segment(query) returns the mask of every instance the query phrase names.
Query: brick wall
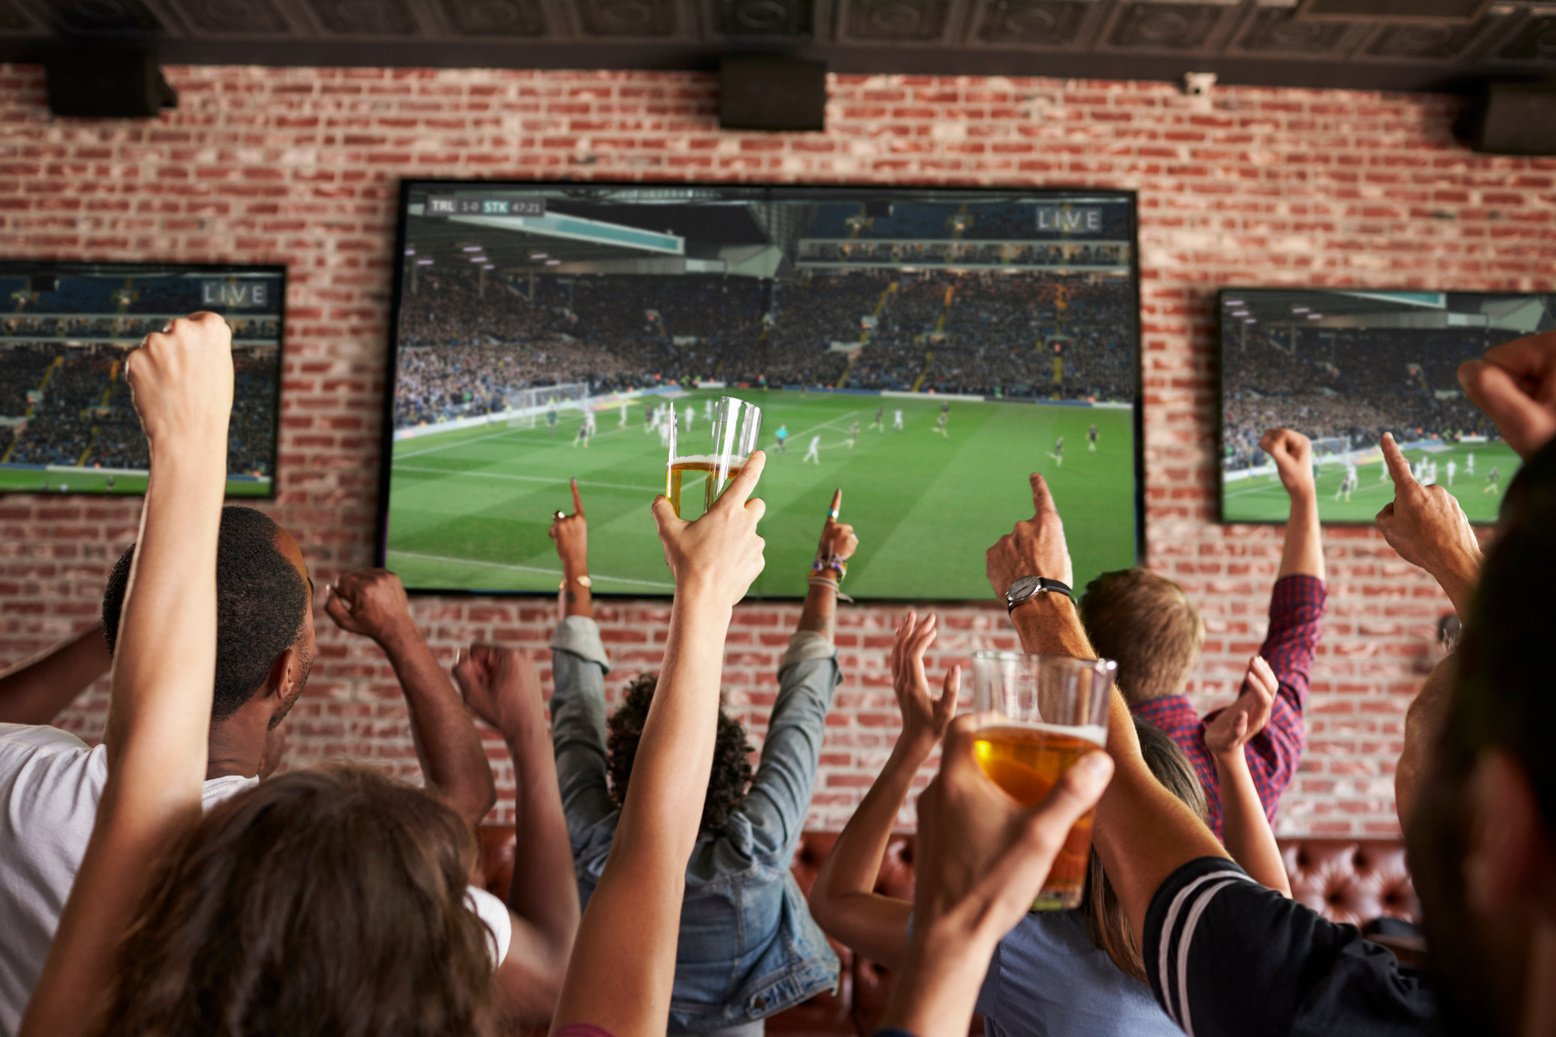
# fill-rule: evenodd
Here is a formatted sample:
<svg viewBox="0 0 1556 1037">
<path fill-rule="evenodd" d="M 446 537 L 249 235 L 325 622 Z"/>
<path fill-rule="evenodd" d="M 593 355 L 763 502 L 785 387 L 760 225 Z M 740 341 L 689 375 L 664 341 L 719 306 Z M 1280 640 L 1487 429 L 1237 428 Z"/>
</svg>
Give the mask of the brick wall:
<svg viewBox="0 0 1556 1037">
<path fill-rule="evenodd" d="M 298 535 L 318 580 L 371 560 L 396 186 L 399 176 L 850 181 L 1131 188 L 1140 198 L 1149 562 L 1185 585 L 1204 612 L 1210 638 L 1192 689 L 1208 702 L 1225 695 L 1263 635 L 1265 596 L 1278 560 L 1278 529 L 1214 524 L 1214 290 L 1226 283 L 1527 290 L 1556 282 L 1556 161 L 1476 157 L 1451 142 L 1448 98 L 1295 90 L 1218 89 L 1212 101 L 1185 98 L 1169 85 L 924 77 L 834 77 L 826 135 L 720 134 L 711 79 L 685 74 L 220 68 L 171 69 L 180 108 L 148 123 L 65 122 L 48 117 L 40 69 L 0 65 L 0 256 L 287 263 L 290 274 L 278 518 Z M 1332 597 L 1326 634 L 1316 666 L 1309 755 L 1281 813 L 1283 834 L 1394 834 L 1391 776 L 1405 707 L 1431 660 L 1434 621 L 1448 606 L 1429 579 L 1398 560 L 1371 529 L 1328 533 Z M 0 662 L 10 662 L 69 633 L 95 615 L 106 568 L 134 533 L 136 502 L 19 496 L 0 498 Z M 320 652 L 308 693 L 289 726 L 292 764 L 348 754 L 412 774 L 416 767 L 393 677 L 371 647 L 338 634 L 320 614 Z M 810 825 L 838 828 L 886 755 L 896 720 L 883 665 L 892 617 L 882 608 L 846 610 L 838 637 L 847 678 L 829 727 Z M 444 657 L 474 638 L 541 647 L 553 617 L 544 602 L 420 598 L 414 613 Z M 798 610 L 759 604 L 738 613 L 725 672 L 733 707 L 758 729 L 775 687 L 770 672 Z M 621 672 L 655 665 L 667 608 L 631 603 L 600 610 Z M 949 610 L 936 667 L 968 653 L 973 638 L 1006 637 L 999 613 L 975 607 Z M 105 686 L 100 683 L 65 721 L 90 737 L 101 731 Z"/>
</svg>

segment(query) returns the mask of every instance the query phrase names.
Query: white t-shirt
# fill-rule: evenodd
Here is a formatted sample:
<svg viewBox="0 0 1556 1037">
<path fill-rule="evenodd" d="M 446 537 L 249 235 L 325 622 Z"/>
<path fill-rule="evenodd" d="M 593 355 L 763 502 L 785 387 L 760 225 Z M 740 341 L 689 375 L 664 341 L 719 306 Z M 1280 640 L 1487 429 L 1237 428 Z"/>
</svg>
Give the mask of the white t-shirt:
<svg viewBox="0 0 1556 1037">
<path fill-rule="evenodd" d="M 96 811 L 107 776 L 105 747 L 91 748 L 72 734 L 47 726 L 0 724 L 0 1035 L 14 1035 L 37 980 L 94 825 Z M 489 928 L 494 965 L 505 959 L 512 937 L 511 918 L 502 900 L 473 886 L 466 895 L 471 908 Z M 201 797 L 205 810 L 259 782 L 254 777 L 228 776 L 207 780 Z"/>
</svg>

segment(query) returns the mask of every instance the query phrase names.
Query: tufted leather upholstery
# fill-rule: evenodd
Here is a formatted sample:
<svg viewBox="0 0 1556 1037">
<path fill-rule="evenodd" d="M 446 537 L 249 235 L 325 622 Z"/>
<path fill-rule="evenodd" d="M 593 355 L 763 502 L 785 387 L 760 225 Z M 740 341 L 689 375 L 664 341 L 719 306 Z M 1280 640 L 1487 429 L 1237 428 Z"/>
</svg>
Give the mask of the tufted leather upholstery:
<svg viewBox="0 0 1556 1037">
<path fill-rule="evenodd" d="M 1401 840 L 1298 839 L 1279 840 L 1295 898 L 1334 921 L 1360 925 L 1385 915 L 1414 922 L 1419 920 L 1419 906 L 1405 863 L 1404 849 Z M 834 943 L 842 966 L 837 994 L 824 994 L 768 1020 L 767 1030 L 775 1034 L 873 1034 L 885 1009 L 890 977 L 887 969 Z M 478 831 L 484 887 L 505 896 L 514 864 L 514 834 L 511 826 L 484 826 Z M 897 835 L 890 840 L 876 888 L 880 892 L 910 900 L 913 888 L 913 842 L 911 836 Z M 836 841 L 836 832 L 806 832 L 796 851 L 793 868 L 801 888 L 808 892 L 823 861 Z"/>
</svg>

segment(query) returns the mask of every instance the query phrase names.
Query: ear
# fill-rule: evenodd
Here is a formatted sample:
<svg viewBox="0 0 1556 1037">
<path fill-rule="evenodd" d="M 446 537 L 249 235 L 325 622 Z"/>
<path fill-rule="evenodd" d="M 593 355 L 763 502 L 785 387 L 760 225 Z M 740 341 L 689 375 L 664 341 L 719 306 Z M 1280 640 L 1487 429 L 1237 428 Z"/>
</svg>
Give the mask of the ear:
<svg viewBox="0 0 1556 1037">
<path fill-rule="evenodd" d="M 1551 836 L 1545 832 L 1539 806 L 1526 770 L 1509 754 L 1501 749 L 1484 753 L 1470 782 L 1472 815 L 1470 841 L 1465 864 L 1466 887 L 1476 909 L 1483 912 L 1528 911 L 1531 907 L 1548 917 L 1556 916 L 1556 882 L 1551 881 L 1556 862 Z"/>
<path fill-rule="evenodd" d="M 288 647 L 275 658 L 266 680 L 265 692 L 268 697 L 273 697 L 283 704 L 289 702 L 294 696 L 295 686 L 301 674 L 301 660 L 296 647 Z"/>
</svg>

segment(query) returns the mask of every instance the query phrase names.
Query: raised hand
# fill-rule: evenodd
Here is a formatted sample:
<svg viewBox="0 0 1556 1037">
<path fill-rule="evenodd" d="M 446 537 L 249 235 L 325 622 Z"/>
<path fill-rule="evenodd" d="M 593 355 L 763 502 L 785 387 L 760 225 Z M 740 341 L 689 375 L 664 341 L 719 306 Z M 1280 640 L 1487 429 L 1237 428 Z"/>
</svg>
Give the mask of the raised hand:
<svg viewBox="0 0 1556 1037">
<path fill-rule="evenodd" d="M 453 677 L 468 708 L 479 718 L 504 734 L 521 730 L 525 723 L 539 715 L 544 696 L 543 686 L 533 659 L 526 651 L 476 643 L 462 652 L 453 669 Z"/>
<path fill-rule="evenodd" d="M 1220 711 L 1206 727 L 1204 737 L 1207 748 L 1214 754 L 1221 755 L 1240 753 L 1244 745 L 1264 728 L 1269 720 L 1278 688 L 1278 681 L 1271 667 L 1262 657 L 1256 655 L 1250 661 L 1243 684 L 1245 689 L 1235 702 Z"/>
<path fill-rule="evenodd" d="M 234 376 L 231 349 L 231 330 L 221 316 L 206 311 L 173 320 L 164 332 L 149 334 L 125 360 L 125 377 L 152 451 L 167 444 L 192 445 L 221 444 L 224 454 L 228 424 L 232 407 Z"/>
<path fill-rule="evenodd" d="M 1280 479 L 1288 494 L 1294 497 L 1314 495 L 1316 491 L 1313 477 L 1311 445 L 1307 437 L 1288 428 L 1269 429 L 1261 438 L 1259 446 L 1273 461 Z"/>
<path fill-rule="evenodd" d="M 563 564 L 565 574 L 582 574 L 587 572 L 587 522 L 576 478 L 570 484 L 574 507 L 572 515 L 557 512 L 547 533 L 555 543 L 558 555 Z"/>
<path fill-rule="evenodd" d="M 1488 350 L 1483 359 L 1467 361 L 1459 368 L 1458 376 L 1466 395 L 1495 422 L 1503 438 L 1521 457 L 1528 459 L 1556 435 L 1556 332 L 1546 332 L 1513 340 Z"/>
<path fill-rule="evenodd" d="M 923 663 L 924 653 L 937 636 L 937 617 L 932 613 L 919 620 L 911 609 L 898 625 L 890 660 L 894 693 L 904 723 L 899 740 L 915 751 L 919 757 L 926 756 L 942 738 L 955 712 L 960 684 L 960 667 L 953 667 L 945 674 L 940 695 L 936 697 L 931 694 Z"/>
<path fill-rule="evenodd" d="M 372 568 L 344 571 L 328 590 L 325 611 L 338 627 L 349 632 L 369 637 L 381 643 L 401 634 L 412 625 L 406 593 L 399 578 L 390 571 Z"/>
<path fill-rule="evenodd" d="M 1422 486 L 1411 473 L 1409 464 L 1390 435 L 1386 433 L 1380 444 L 1385 462 L 1395 487 L 1395 499 L 1378 512 L 1376 522 L 1386 541 L 1407 561 L 1424 569 L 1438 581 L 1461 612 L 1468 604 L 1468 597 L 1478 577 L 1482 553 L 1476 536 L 1456 498 L 1441 485 Z"/>
<path fill-rule="evenodd" d="M 858 545 L 858 540 L 851 525 L 838 521 L 842 499 L 842 491 L 839 487 L 835 492 L 824 523 L 818 547 L 818 556 L 824 560 L 834 558 L 845 562 L 852 556 Z"/>
<path fill-rule="evenodd" d="M 1020 577 L 1039 576 L 1058 580 L 1073 586 L 1073 571 L 1062 522 L 1045 481 L 1041 475 L 1035 473 L 1030 476 L 1034 506 L 1034 517 L 1017 522 L 1011 533 L 1000 538 L 986 553 L 986 572 L 996 596 L 1001 600 L 1012 583 Z"/>
<path fill-rule="evenodd" d="M 667 562 L 675 578 L 677 589 L 707 593 L 717 603 L 731 608 L 741 599 L 764 567 L 764 541 L 755 530 L 765 511 L 765 502 L 752 496 L 765 464 L 765 452 L 755 450 L 740 473 L 708 511 L 693 523 L 678 518 L 666 497 L 658 495 L 652 507 Z"/>
</svg>

